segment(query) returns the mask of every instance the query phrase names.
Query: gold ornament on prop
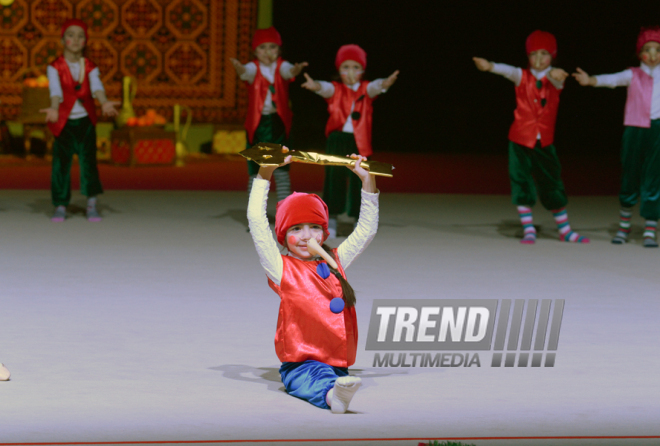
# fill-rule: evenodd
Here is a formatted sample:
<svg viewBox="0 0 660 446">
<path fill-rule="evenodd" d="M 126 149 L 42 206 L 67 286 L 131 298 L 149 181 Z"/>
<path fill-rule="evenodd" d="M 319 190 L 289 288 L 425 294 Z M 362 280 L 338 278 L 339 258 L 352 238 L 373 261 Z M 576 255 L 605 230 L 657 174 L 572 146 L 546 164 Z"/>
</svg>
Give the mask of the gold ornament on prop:
<svg viewBox="0 0 660 446">
<path fill-rule="evenodd" d="M 356 160 L 350 158 L 333 155 L 329 155 L 312 152 L 298 151 L 289 151 L 280 144 L 264 143 L 261 142 L 256 145 L 239 153 L 244 157 L 255 162 L 261 166 L 278 166 L 283 164 L 286 157 L 291 155 L 293 162 L 330 166 L 354 166 Z M 361 166 L 371 174 L 388 177 L 393 177 L 392 170 L 395 168 L 390 164 L 380 162 L 371 160 L 362 161 Z"/>
<path fill-rule="evenodd" d="M 0 5 L 5 6 L 11 6 L 9 5 L 13 4 L 14 0 L 0 0 Z"/>
<path fill-rule="evenodd" d="M 188 152 L 188 149 L 185 143 L 188 131 L 190 127 L 192 118 L 192 111 L 190 107 L 183 105 L 175 104 L 173 109 L 174 125 L 174 130 L 176 134 L 176 141 L 175 148 L 177 160 L 175 166 L 180 167 L 184 165 L 184 159 Z M 187 117 L 186 119 L 186 123 L 181 130 L 181 111 L 183 108 L 186 112 Z"/>
<path fill-rule="evenodd" d="M 136 116 L 132 104 L 137 92 L 137 80 L 131 76 L 124 76 L 122 83 L 122 103 L 121 108 L 116 118 L 117 127 L 124 127 L 129 119 Z"/>
</svg>

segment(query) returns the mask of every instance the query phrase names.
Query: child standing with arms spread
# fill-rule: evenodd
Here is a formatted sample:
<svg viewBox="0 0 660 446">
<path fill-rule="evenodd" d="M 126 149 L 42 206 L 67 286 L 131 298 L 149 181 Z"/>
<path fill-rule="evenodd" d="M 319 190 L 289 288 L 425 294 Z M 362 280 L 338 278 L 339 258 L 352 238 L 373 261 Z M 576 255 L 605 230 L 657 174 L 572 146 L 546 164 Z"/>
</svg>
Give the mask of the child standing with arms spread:
<svg viewBox="0 0 660 446">
<path fill-rule="evenodd" d="M 386 79 L 380 79 L 370 82 L 362 79 L 367 62 L 366 53 L 360 46 L 351 44 L 342 46 L 336 56 L 335 65 L 341 77 L 341 82 L 334 82 L 315 81 L 305 73 L 306 80 L 302 87 L 315 92 L 326 99 L 330 116 L 326 126 L 326 153 L 341 156 L 357 153 L 366 158 L 372 154 L 372 117 L 373 113 L 372 102 L 378 95 L 387 91 L 397 79 L 399 71 L 396 71 Z M 342 167 L 326 166 L 323 199 L 327 203 L 330 215 L 329 224 L 330 238 L 336 238 L 337 215 L 347 211 L 348 216 L 358 218 L 360 210 L 360 182 Z"/>
<path fill-rule="evenodd" d="M 330 252 L 337 264 L 337 269 L 332 268 L 318 257 L 314 256 L 309 248 L 311 238 L 320 246 L 328 236 L 328 208 L 318 195 L 295 193 L 278 203 L 275 230 L 278 242 L 288 250 L 287 255 L 281 255 L 271 233 L 266 214 L 267 198 L 271 176 L 277 167 L 261 167 L 254 181 L 248 204 L 248 218 L 252 237 L 270 286 L 281 298 L 275 341 L 276 352 L 282 363 L 280 373 L 287 392 L 320 408 L 330 408 L 333 413 L 344 413 L 361 383 L 360 377 L 348 376 L 348 369 L 355 361 L 358 335 L 354 292 L 346 280 L 344 272 L 369 244 L 377 232 L 378 220 L 378 194 L 374 177 L 359 165 L 366 157 L 351 155 L 356 161 L 354 168 L 349 167 L 362 181 L 362 210 L 355 231 L 336 249 L 323 248 Z M 287 157 L 285 164 L 290 163 L 291 158 Z"/>
<path fill-rule="evenodd" d="M 51 108 L 39 110 L 46 114 L 46 120 L 54 137 L 51 185 L 52 202 L 56 209 L 50 221 L 63 222 L 66 217 L 66 208 L 71 198 L 70 172 L 73 154 L 78 154 L 81 179 L 81 193 L 88 197 L 86 214 L 88 221 L 97 222 L 102 220 L 96 209 L 96 196 L 103 192 L 98 172 L 96 156 L 96 134 L 95 125 L 97 121 L 94 97 L 101 103 L 102 111 L 105 116 L 116 116 L 118 102 L 108 101 L 99 75 L 99 71 L 93 62 L 83 57 L 83 51 L 88 40 L 87 25 L 79 19 L 68 19 L 61 27 L 62 42 L 64 46 L 63 55 L 55 59 L 47 68 L 51 100 Z"/>
<path fill-rule="evenodd" d="M 248 108 L 245 126 L 247 134 L 247 149 L 260 142 L 265 142 L 285 145 L 291 128 L 293 114 L 289 106 L 289 84 L 308 64 L 304 62 L 293 65 L 280 57 L 282 42 L 280 34 L 274 27 L 264 29 L 257 29 L 251 45 L 257 59 L 244 65 L 235 58 L 230 59 L 241 80 L 245 81 L 248 88 Z M 290 193 L 289 164 L 280 169 L 275 174 L 278 201 L 284 200 Z M 248 159 L 248 171 L 249 177 L 248 192 L 250 192 L 252 182 L 259 171 L 259 165 Z"/>
<path fill-rule="evenodd" d="M 643 239 L 643 247 L 658 247 L 656 234 L 658 219 L 660 215 L 660 26 L 641 30 L 637 38 L 636 52 L 641 62 L 639 67 L 632 67 L 619 73 L 604 75 L 590 76 L 579 67 L 573 75 L 582 86 L 607 87 L 627 86 L 628 90 L 624 121 L 625 128 L 622 140 L 622 182 L 619 196 L 620 206 L 620 219 L 618 231 L 612 240 L 612 244 L 624 244 L 627 240 L 631 225 L 632 208 L 641 198 L 640 213 L 646 221 Z"/>
<path fill-rule="evenodd" d="M 482 58 L 473 57 L 476 67 L 482 71 L 488 71 L 501 75 L 514 82 L 517 106 L 514 112 L 514 121 L 509 132 L 509 173 L 512 191 L 512 202 L 516 205 L 524 229 L 523 244 L 535 244 L 537 233 L 532 219 L 532 207 L 537 201 L 537 186 L 541 203 L 546 209 L 551 210 L 557 225 L 561 241 L 581 243 L 588 243 L 589 239 L 571 230 L 567 215 L 566 206 L 568 201 L 560 174 L 561 169 L 554 144 L 554 133 L 560 93 L 568 73 L 561 69 L 552 67 L 551 64 L 557 53 L 556 38 L 550 33 L 537 30 L 530 34 L 526 41 L 526 50 L 529 61 L 529 68 L 522 69 L 504 64 L 494 63 Z"/>
</svg>

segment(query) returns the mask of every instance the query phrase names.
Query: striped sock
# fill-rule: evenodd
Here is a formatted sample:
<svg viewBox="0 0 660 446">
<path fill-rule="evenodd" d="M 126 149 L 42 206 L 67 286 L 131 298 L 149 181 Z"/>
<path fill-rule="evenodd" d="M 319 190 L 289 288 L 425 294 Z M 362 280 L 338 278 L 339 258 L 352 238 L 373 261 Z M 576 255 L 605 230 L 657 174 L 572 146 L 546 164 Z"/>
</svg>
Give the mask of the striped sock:
<svg viewBox="0 0 660 446">
<path fill-rule="evenodd" d="M 658 244 L 656 240 L 657 220 L 647 220 L 645 225 L 645 229 L 643 235 L 643 247 L 658 247 Z"/>
<path fill-rule="evenodd" d="M 580 235 L 576 232 L 572 231 L 568 220 L 566 208 L 564 206 L 563 208 L 552 210 L 553 216 L 557 224 L 558 229 L 560 236 L 561 241 L 577 243 L 589 243 L 590 240 L 586 237 Z"/>
<path fill-rule="evenodd" d="M 524 233 L 523 238 L 520 242 L 524 244 L 534 244 L 536 239 L 536 230 L 533 224 L 532 211 L 530 207 L 524 206 L 518 206 L 517 208 L 518 212 L 523 228 Z"/>
<path fill-rule="evenodd" d="M 626 243 L 631 227 L 632 208 L 620 208 L 620 216 L 619 227 L 612 241 L 613 244 L 622 244 Z"/>
</svg>

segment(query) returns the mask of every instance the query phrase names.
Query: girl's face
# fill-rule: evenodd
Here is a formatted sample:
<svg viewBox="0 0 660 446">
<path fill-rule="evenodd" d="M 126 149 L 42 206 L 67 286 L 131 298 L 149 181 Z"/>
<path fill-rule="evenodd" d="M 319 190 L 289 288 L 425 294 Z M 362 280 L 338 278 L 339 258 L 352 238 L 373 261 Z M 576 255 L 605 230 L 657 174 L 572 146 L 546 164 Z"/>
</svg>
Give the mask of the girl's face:
<svg viewBox="0 0 660 446">
<path fill-rule="evenodd" d="M 324 237 L 323 227 L 321 225 L 309 223 L 303 223 L 290 227 L 287 231 L 285 240 L 288 249 L 293 255 L 295 257 L 302 259 L 308 259 L 313 256 L 307 251 L 307 241 L 314 237 L 320 246 L 322 245 Z"/>
<path fill-rule="evenodd" d="M 71 52 L 76 53 L 80 52 L 84 49 L 86 42 L 85 33 L 82 27 L 73 25 L 66 29 L 62 39 L 65 49 Z"/>
<path fill-rule="evenodd" d="M 531 67 L 537 70 L 542 71 L 549 67 L 552 61 L 552 56 L 548 51 L 544 49 L 533 51 L 529 54 L 529 63 Z"/>
<path fill-rule="evenodd" d="M 267 42 L 263 43 L 256 47 L 255 51 L 255 55 L 258 61 L 266 65 L 269 65 L 277 60 L 278 56 L 279 58 L 280 48 L 278 44 Z"/>
<path fill-rule="evenodd" d="M 648 66 L 652 68 L 660 64 L 660 43 L 654 41 L 650 41 L 645 43 L 640 52 L 639 57 L 642 62 Z"/>
<path fill-rule="evenodd" d="M 363 68 L 361 64 L 355 61 L 351 60 L 346 60 L 340 65 L 339 70 L 340 75 L 343 83 L 349 86 L 351 86 L 359 82 L 360 82 L 363 72 Z"/>
</svg>

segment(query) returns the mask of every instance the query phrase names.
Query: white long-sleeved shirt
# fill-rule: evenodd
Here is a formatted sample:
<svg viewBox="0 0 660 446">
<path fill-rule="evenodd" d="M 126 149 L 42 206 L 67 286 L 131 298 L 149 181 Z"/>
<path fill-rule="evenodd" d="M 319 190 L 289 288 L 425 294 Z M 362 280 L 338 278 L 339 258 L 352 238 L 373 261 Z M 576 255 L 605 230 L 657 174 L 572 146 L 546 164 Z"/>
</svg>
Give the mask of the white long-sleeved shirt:
<svg viewBox="0 0 660 446">
<path fill-rule="evenodd" d="M 656 66 L 652 68 L 642 62 L 639 67 L 647 74 L 653 78 L 653 91 L 651 101 L 651 120 L 660 119 L 660 65 Z M 596 87 L 600 87 L 615 88 L 621 86 L 629 86 L 633 77 L 633 72 L 629 69 L 624 70 L 624 71 L 612 74 L 596 75 Z"/>
<path fill-rule="evenodd" d="M 49 81 L 50 97 L 56 96 L 62 98 L 63 96 L 58 70 L 48 64 L 47 71 L 47 76 Z M 96 91 L 105 91 L 100 78 L 100 73 L 98 67 L 95 67 L 89 74 L 90 89 L 91 89 L 93 97 L 96 97 Z M 88 115 L 87 111 L 79 101 L 75 101 L 73 108 L 69 116 L 69 119 L 78 119 Z M 73 63 L 65 59 L 74 80 L 78 80 L 80 75 L 80 64 L 76 62 Z"/>
<path fill-rule="evenodd" d="M 378 95 L 387 91 L 382 86 L 384 79 L 377 79 L 367 84 L 367 93 L 371 99 Z M 335 92 L 335 88 L 332 83 L 324 81 L 316 81 L 321 85 L 321 89 L 315 93 L 325 98 L 329 98 L 333 96 Z M 351 115 L 353 113 L 355 102 L 353 102 L 347 119 L 342 129 L 342 132 L 350 133 L 354 133 L 354 130 Z M 348 87 L 355 91 L 359 89 L 361 83 L 358 82 Z"/>
<path fill-rule="evenodd" d="M 522 68 L 512 66 L 505 64 L 491 62 L 493 66 L 492 72 L 502 76 L 512 81 L 517 86 L 519 86 L 522 79 Z M 538 81 L 547 76 L 548 72 L 554 68 L 550 66 L 543 70 L 537 70 L 530 67 L 530 71 Z M 548 76 L 548 80 L 558 89 L 562 89 L 564 82 L 562 81 L 558 81 Z"/>
<path fill-rule="evenodd" d="M 274 62 L 268 65 L 259 62 L 259 68 L 261 73 L 266 80 L 272 84 L 273 84 L 275 80 L 274 78 L 277 62 Z M 256 76 L 257 68 L 255 62 L 250 62 L 242 66 L 247 70 L 240 76 L 241 80 L 246 81 L 251 84 L 253 83 Z M 272 102 L 272 95 L 269 89 L 264 102 L 264 106 L 262 110 L 262 115 L 267 115 L 276 113 L 276 108 Z M 280 74 L 283 79 L 292 79 L 291 70 L 294 66 L 287 61 L 282 61 L 280 68 Z"/>
<path fill-rule="evenodd" d="M 280 252 L 269 226 L 266 212 L 268 193 L 270 186 L 270 181 L 255 178 L 249 199 L 247 216 L 250 230 L 261 264 L 269 278 L 276 284 L 280 285 L 283 272 L 283 263 Z M 370 193 L 362 190 L 360 216 L 354 232 L 343 242 L 338 246 L 337 255 L 342 266 L 345 271 L 359 256 L 373 240 L 378 228 L 378 203 L 379 193 Z"/>
</svg>

